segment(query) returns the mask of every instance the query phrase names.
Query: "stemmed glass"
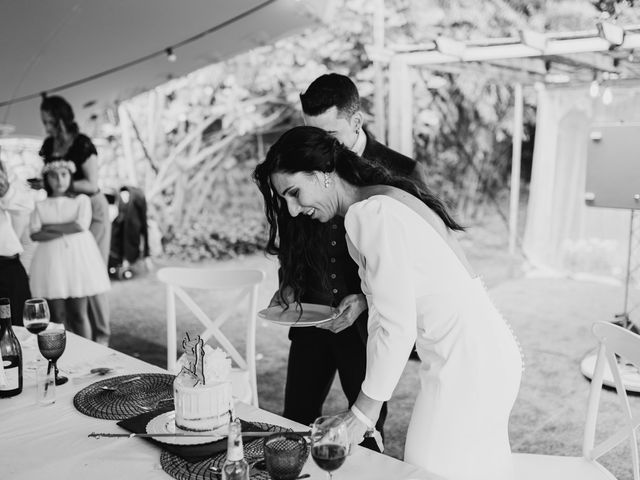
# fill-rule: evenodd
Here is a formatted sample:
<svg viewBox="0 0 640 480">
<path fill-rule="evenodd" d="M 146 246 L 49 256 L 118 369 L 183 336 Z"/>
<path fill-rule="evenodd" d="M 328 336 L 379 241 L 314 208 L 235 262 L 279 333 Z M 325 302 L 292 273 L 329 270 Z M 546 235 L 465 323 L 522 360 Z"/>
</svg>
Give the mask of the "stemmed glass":
<svg viewBox="0 0 640 480">
<path fill-rule="evenodd" d="M 315 420 L 312 426 L 311 437 L 311 454 L 316 464 L 322 469 L 326 471 L 330 480 L 332 479 L 332 472 L 340 467 L 344 462 L 349 451 L 349 440 L 347 428 L 341 416 L 321 416 Z"/>
<path fill-rule="evenodd" d="M 33 298 L 25 301 L 23 312 L 23 323 L 27 330 L 34 334 L 37 334 L 46 329 L 50 321 L 50 315 L 48 305 L 46 300 L 41 298 Z"/>
<path fill-rule="evenodd" d="M 62 328 L 56 328 L 43 331 L 38 334 L 38 345 L 41 353 L 45 359 L 49 360 L 48 372 L 52 366 L 55 370 L 55 385 L 61 385 L 67 382 L 68 378 L 63 376 L 59 376 L 57 361 L 64 352 L 66 345 L 66 331 Z"/>
</svg>

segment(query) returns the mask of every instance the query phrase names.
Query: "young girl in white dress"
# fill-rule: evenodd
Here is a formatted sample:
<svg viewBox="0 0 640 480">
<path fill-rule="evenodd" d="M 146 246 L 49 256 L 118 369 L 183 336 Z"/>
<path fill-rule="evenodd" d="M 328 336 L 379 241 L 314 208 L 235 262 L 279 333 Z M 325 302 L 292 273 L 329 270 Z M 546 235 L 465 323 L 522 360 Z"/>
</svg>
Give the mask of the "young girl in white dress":
<svg viewBox="0 0 640 480">
<path fill-rule="evenodd" d="M 257 167 L 254 176 L 264 197 L 271 238 L 290 238 L 278 228 L 295 228 L 295 221 L 278 222 L 279 217 L 305 215 L 320 222 L 326 222 L 336 215 L 344 216 L 349 252 L 359 268 L 359 274 L 369 310 L 366 373 L 358 398 L 345 417 L 353 445 L 359 443 L 366 432 L 374 427 L 383 402 L 391 398 L 415 342 L 421 361 L 419 389 L 407 434 L 404 460 L 425 469 L 436 477 L 451 480 L 513 480 L 508 428 L 509 416 L 519 389 L 522 361 L 518 343 L 508 325 L 493 305 L 482 283 L 474 274 L 453 234 L 462 229 L 449 215 L 443 203 L 429 192 L 354 154 L 323 130 L 312 127 L 296 127 L 283 135 L 269 150 L 266 160 Z M 284 277 L 291 283 L 280 286 L 297 289 L 297 278 L 288 273 L 296 267 L 281 261 Z M 305 233 L 299 228 L 294 259 L 303 255 L 310 239 L 300 238 Z M 318 269 L 317 275 L 329 274 Z"/>
<path fill-rule="evenodd" d="M 71 161 L 59 160 L 45 164 L 42 171 L 48 198 L 37 203 L 31 217 L 31 238 L 38 243 L 30 268 L 30 288 L 33 296 L 46 298 L 50 307 L 52 321 L 65 324 L 67 329 L 86 338 L 92 338 L 88 316 L 87 297 L 106 292 L 111 288 L 106 269 L 94 238 L 88 229 L 91 221 L 91 205 L 89 197 L 81 194 L 74 197 L 67 195 L 76 166 Z"/>
</svg>

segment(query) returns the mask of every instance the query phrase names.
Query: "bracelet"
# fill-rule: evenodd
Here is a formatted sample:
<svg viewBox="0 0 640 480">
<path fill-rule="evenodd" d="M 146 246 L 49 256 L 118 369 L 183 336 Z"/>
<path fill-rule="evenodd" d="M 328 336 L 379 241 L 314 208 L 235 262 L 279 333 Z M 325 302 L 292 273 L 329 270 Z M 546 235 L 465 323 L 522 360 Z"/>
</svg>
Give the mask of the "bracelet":
<svg viewBox="0 0 640 480">
<path fill-rule="evenodd" d="M 368 417 L 367 417 L 355 404 L 351 406 L 351 411 L 357 419 L 361 421 L 367 427 L 369 431 L 375 429 L 375 423 Z"/>
</svg>

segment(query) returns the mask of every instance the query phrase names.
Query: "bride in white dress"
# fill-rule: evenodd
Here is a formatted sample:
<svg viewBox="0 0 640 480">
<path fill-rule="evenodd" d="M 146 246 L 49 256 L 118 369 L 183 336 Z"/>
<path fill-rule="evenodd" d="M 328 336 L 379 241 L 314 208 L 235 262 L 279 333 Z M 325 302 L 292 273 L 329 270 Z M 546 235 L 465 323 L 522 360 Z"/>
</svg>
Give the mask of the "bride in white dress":
<svg viewBox="0 0 640 480">
<path fill-rule="evenodd" d="M 518 392 L 523 364 L 519 346 L 510 328 L 493 305 L 480 279 L 475 276 L 454 236 L 454 230 L 461 230 L 437 198 L 355 155 L 322 130 L 311 127 L 296 127 L 283 135 L 271 148 L 265 161 L 257 167 L 254 176 L 265 198 L 265 208 L 272 232 L 278 227 L 277 216 L 286 210 L 290 216 L 305 215 L 324 223 L 336 215 L 344 216 L 350 254 L 359 266 L 359 273 L 369 309 L 366 375 L 358 398 L 346 417 L 353 445 L 374 425 L 383 402 L 391 398 L 415 341 L 421 361 L 419 390 L 407 434 L 404 460 L 448 480 L 496 480 L 512 478 L 508 425 L 509 416 Z"/>
</svg>

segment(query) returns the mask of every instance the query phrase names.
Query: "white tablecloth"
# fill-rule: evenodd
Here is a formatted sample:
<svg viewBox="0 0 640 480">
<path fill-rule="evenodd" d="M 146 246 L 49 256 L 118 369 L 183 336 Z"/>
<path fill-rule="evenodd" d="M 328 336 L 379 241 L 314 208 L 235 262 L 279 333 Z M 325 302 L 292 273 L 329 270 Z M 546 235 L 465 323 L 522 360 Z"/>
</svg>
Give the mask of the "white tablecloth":
<svg viewBox="0 0 640 480">
<path fill-rule="evenodd" d="M 160 467 L 160 448 L 141 438 L 87 438 L 90 432 L 127 432 L 112 421 L 92 418 L 79 413 L 73 405 L 73 397 L 81 389 L 93 382 L 107 377 L 85 377 L 90 369 L 96 367 L 116 367 L 116 374 L 143 373 L 167 373 L 165 370 L 116 351 L 86 340 L 68 332 L 66 351 L 58 363 L 60 367 L 70 371 L 71 381 L 57 388 L 55 404 L 47 406 L 36 405 L 34 375 L 32 371 L 25 370 L 23 392 L 16 397 L 0 400 L 0 478 L 4 480 L 137 479 L 171 479 Z M 366 480 L 415 479 L 434 480 L 418 468 L 384 455 L 357 446 L 334 476 L 335 480 Z M 305 427 L 274 414 L 239 402 L 236 406 L 238 415 L 244 419 L 276 424 L 300 430 Z M 27 340 L 22 342 L 25 361 L 29 364 L 39 353 L 33 338 L 24 329 L 15 328 L 19 338 Z M 326 480 L 326 473 L 319 469 L 310 457 L 302 472 L 311 474 L 311 480 Z"/>
</svg>

